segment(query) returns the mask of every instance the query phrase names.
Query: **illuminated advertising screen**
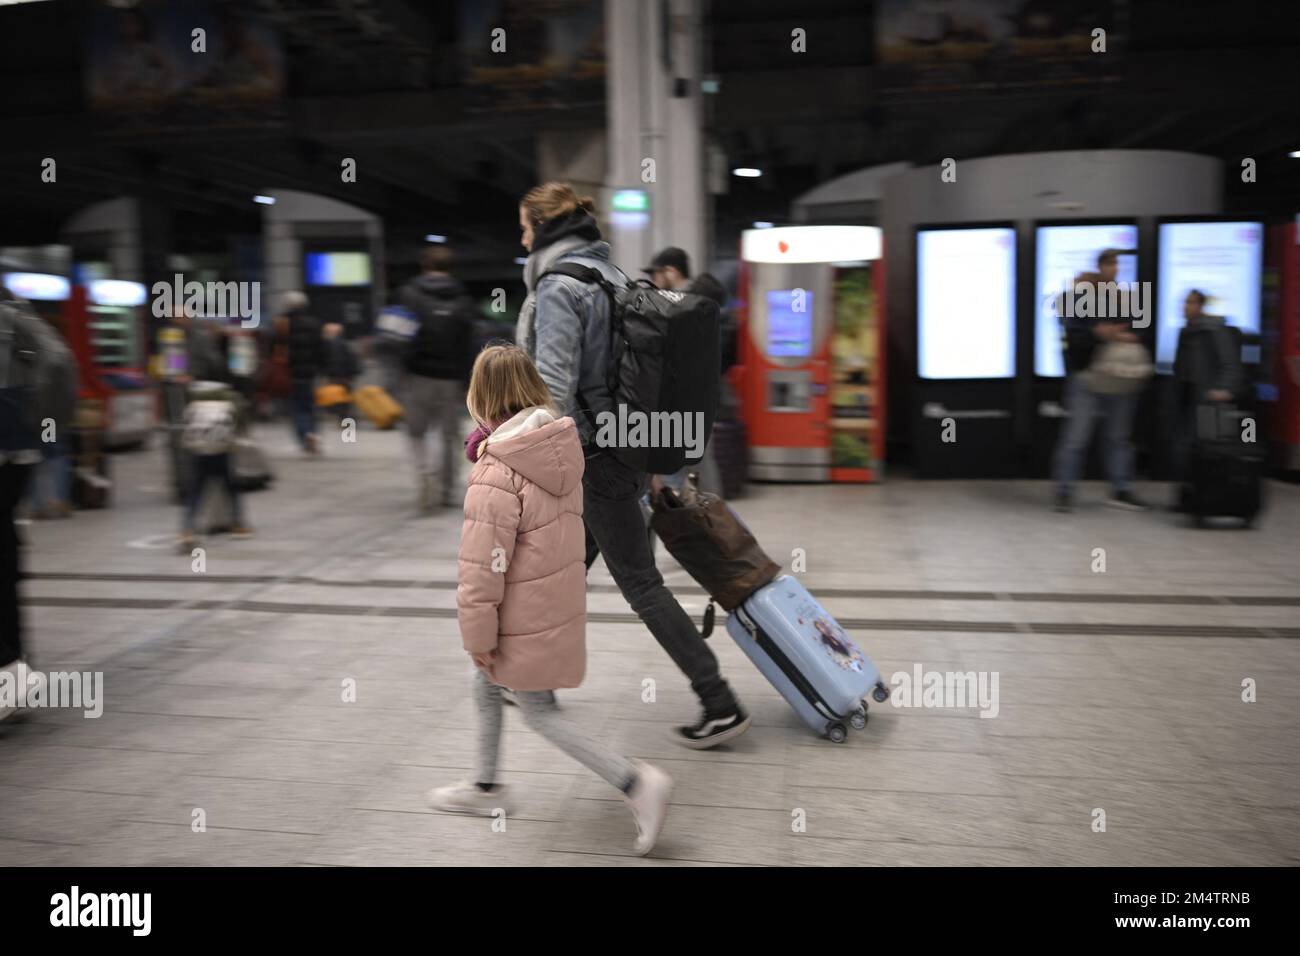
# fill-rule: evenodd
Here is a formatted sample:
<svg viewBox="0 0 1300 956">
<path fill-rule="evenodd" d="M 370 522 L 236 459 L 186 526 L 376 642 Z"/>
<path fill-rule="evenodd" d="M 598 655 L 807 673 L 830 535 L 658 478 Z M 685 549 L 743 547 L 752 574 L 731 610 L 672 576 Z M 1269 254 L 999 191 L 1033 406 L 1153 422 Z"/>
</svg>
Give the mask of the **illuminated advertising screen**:
<svg viewBox="0 0 1300 956">
<path fill-rule="evenodd" d="M 1062 293 L 1071 288 L 1076 277 L 1097 271 L 1097 255 L 1105 249 L 1119 250 L 1117 283 L 1125 287 L 1137 281 L 1137 254 L 1138 235 L 1136 225 L 1063 225 L 1038 227 L 1036 240 L 1035 357 L 1035 375 L 1047 377 L 1062 377 L 1064 373 L 1058 300 Z"/>
<path fill-rule="evenodd" d="M 919 230 L 917 244 L 918 368 L 920 377 L 927 379 L 995 379 L 1015 376 L 1015 231 L 1009 227 L 984 228 Z"/>
<path fill-rule="evenodd" d="M 1157 368 L 1168 372 L 1173 366 L 1179 332 L 1185 323 L 1183 308 L 1188 292 L 1197 289 L 1207 296 L 1204 312 L 1225 318 L 1226 323 L 1251 333 L 1259 333 L 1260 327 L 1264 228 L 1259 221 L 1185 222 L 1160 224 L 1159 245 L 1157 311 Z"/>
</svg>

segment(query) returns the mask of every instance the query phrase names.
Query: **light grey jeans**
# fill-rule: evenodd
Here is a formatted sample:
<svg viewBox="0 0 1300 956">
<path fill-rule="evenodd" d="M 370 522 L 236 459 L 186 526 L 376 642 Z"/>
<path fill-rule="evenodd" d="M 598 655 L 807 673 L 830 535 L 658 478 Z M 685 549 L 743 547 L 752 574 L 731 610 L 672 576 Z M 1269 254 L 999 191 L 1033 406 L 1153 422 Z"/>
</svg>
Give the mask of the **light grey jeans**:
<svg viewBox="0 0 1300 956">
<path fill-rule="evenodd" d="M 403 401 L 408 438 L 419 489 L 429 475 L 437 475 L 437 486 L 444 503 L 450 500 L 457 464 L 455 456 L 462 450 L 462 437 L 459 432 L 465 397 L 464 390 L 459 380 L 432 378 L 409 374 L 404 378 Z M 432 427 L 440 431 L 441 461 L 437 466 L 430 459 L 426 432 Z"/>
<path fill-rule="evenodd" d="M 613 786 L 626 794 L 636 779 L 635 767 L 626 758 L 609 750 L 585 735 L 560 712 L 553 691 L 512 691 L 520 712 L 526 724 L 549 742 L 594 772 Z M 495 783 L 499 756 L 503 706 L 502 688 L 489 680 L 477 667 L 473 679 L 473 694 L 479 716 L 479 762 L 473 783 L 490 785 Z"/>
</svg>

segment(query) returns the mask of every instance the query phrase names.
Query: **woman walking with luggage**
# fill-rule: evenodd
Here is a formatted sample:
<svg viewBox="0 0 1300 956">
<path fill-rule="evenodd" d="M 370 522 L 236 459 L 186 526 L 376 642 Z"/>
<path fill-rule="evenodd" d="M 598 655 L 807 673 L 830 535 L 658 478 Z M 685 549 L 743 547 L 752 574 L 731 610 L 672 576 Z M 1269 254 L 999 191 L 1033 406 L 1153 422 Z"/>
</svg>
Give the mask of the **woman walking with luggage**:
<svg viewBox="0 0 1300 956">
<path fill-rule="evenodd" d="M 601 239 L 590 197 L 579 197 L 569 185 L 552 182 L 534 188 L 522 198 L 520 209 L 521 243 L 530 253 L 523 271 L 528 294 L 520 313 L 516 341 L 534 362 L 559 412 L 572 416 L 587 456 L 583 482 L 588 567 L 599 553 L 624 598 L 689 681 L 704 710 L 696 723 L 673 728 L 673 740 L 690 749 L 707 749 L 744 734 L 752 721 L 721 674 L 717 659 L 690 618 L 665 585 L 649 546 L 641 502 L 650 480 L 645 471 L 632 468 L 596 444 L 596 415 L 616 412 L 609 386 L 610 302 L 601 288 L 568 275 L 546 274 L 564 262 L 589 267 L 618 288 L 629 280 L 610 260 L 610 246 Z"/>
<path fill-rule="evenodd" d="M 672 788 L 671 777 L 654 766 L 626 759 L 586 736 L 559 712 L 553 690 L 579 686 L 585 673 L 585 575 L 582 513 L 584 458 L 573 419 L 558 416 L 535 366 L 519 348 L 504 345 L 485 348 L 474 363 L 466 405 L 479 425 L 465 449 L 473 464 L 469 479 L 459 557 L 458 616 L 463 644 L 475 664 L 473 694 L 479 715 L 479 755 L 473 778 L 429 793 L 430 803 L 440 810 L 489 816 L 499 809 L 510 812 L 507 788 L 498 782 L 497 770 L 505 689 L 511 691 L 525 722 L 540 735 L 622 791 L 638 828 L 635 850 L 643 855 L 653 847 L 664 821 Z"/>
</svg>

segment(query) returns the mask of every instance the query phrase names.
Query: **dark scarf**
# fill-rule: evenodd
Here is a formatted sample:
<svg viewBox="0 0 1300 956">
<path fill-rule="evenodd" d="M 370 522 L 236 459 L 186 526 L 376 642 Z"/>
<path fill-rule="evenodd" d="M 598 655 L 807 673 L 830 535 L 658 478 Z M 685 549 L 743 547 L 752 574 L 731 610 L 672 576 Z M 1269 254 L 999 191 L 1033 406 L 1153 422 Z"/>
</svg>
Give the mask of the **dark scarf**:
<svg viewBox="0 0 1300 956">
<path fill-rule="evenodd" d="M 601 236 L 597 223 L 590 213 L 580 207 L 571 213 L 545 221 L 535 228 L 531 253 L 536 253 L 562 238 L 573 236 L 591 242 L 600 240 Z"/>
</svg>

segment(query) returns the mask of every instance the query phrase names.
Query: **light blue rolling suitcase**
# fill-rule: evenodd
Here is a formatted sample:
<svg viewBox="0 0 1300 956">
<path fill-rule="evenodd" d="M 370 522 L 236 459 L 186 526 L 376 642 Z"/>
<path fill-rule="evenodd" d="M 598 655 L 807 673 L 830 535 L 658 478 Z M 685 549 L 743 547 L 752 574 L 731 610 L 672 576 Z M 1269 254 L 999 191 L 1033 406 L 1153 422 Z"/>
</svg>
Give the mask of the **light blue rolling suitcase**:
<svg viewBox="0 0 1300 956">
<path fill-rule="evenodd" d="M 837 622 L 794 577 L 784 574 L 755 592 L 733 611 L 727 622 L 727 632 L 812 729 L 834 742 L 843 743 L 847 738 L 846 721 L 857 730 L 867 726 L 866 695 L 870 692 L 878 702 L 888 699 L 888 690 L 875 666 Z"/>
</svg>

